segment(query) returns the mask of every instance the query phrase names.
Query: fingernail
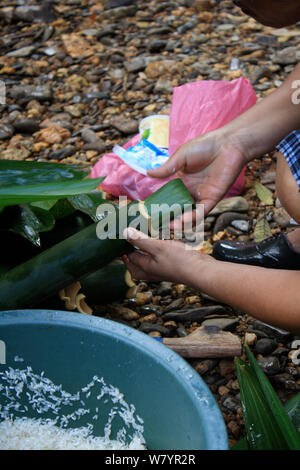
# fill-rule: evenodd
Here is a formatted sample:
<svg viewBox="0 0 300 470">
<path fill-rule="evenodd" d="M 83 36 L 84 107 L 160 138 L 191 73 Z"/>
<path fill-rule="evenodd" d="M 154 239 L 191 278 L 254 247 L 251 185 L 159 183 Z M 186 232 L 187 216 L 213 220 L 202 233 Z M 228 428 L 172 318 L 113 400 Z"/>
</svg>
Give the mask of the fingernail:
<svg viewBox="0 0 300 470">
<path fill-rule="evenodd" d="M 135 229 L 131 227 L 129 227 L 124 230 L 123 235 L 125 239 L 131 239 L 135 240 L 140 238 L 140 233 Z"/>
</svg>

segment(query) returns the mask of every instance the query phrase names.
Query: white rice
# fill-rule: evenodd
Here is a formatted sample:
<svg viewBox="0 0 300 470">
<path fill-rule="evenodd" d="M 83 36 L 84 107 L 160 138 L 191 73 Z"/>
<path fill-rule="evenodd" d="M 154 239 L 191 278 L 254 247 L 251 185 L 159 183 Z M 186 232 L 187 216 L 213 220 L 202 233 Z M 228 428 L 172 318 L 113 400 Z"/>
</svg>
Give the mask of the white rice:
<svg viewBox="0 0 300 470">
<path fill-rule="evenodd" d="M 141 450 L 146 449 L 139 437 L 135 436 L 128 445 L 116 440 L 111 440 L 104 437 L 93 437 L 89 427 L 85 427 L 72 429 L 63 429 L 55 425 L 55 421 L 43 422 L 41 420 L 25 418 L 19 418 L 12 421 L 7 419 L 0 423 L 0 449 L 3 450 Z"/>
<path fill-rule="evenodd" d="M 136 413 L 134 405 L 127 404 L 122 393 L 115 387 L 106 384 L 103 378 L 94 377 L 90 382 L 74 394 L 64 390 L 61 385 L 57 385 L 44 375 L 44 371 L 40 374 L 35 374 L 30 366 L 23 370 L 10 368 L 0 374 L 0 449 L 41 450 L 45 449 L 66 450 L 84 449 L 99 450 L 138 450 L 145 449 L 143 434 L 143 421 Z M 94 425 L 101 415 L 101 423 L 105 422 L 104 435 L 100 437 L 94 435 Z M 112 432 L 112 427 L 118 428 L 118 432 Z M 16 361 L 21 362 L 19 357 Z"/>
</svg>

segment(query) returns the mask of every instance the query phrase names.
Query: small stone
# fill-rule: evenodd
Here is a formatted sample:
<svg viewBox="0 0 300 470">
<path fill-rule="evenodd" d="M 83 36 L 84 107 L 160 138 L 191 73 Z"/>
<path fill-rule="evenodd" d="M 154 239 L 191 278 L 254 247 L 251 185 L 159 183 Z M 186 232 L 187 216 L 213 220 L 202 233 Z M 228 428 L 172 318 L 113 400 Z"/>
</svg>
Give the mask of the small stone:
<svg viewBox="0 0 300 470">
<path fill-rule="evenodd" d="M 237 439 L 240 437 L 241 431 L 240 427 L 237 422 L 232 420 L 228 424 L 227 422 L 227 427 L 232 434 Z"/>
<path fill-rule="evenodd" d="M 201 325 L 207 327 L 215 326 L 225 331 L 234 331 L 239 322 L 237 318 L 215 318 L 213 319 L 208 319 L 204 321 L 203 321 Z"/>
<path fill-rule="evenodd" d="M 25 21 L 30 23 L 35 22 L 52 22 L 55 18 L 53 6 L 51 1 L 47 0 L 40 5 L 24 5 L 16 7 L 14 11 L 14 17 L 18 20 Z"/>
<path fill-rule="evenodd" d="M 14 127 L 17 132 L 25 133 L 28 134 L 32 134 L 36 132 L 40 129 L 40 127 L 37 121 L 33 119 L 29 118 L 19 118 L 21 119 L 16 119 L 13 124 Z"/>
<path fill-rule="evenodd" d="M 36 141 L 39 142 L 45 142 L 50 144 L 59 143 L 60 143 L 67 139 L 71 136 L 70 131 L 53 123 L 48 127 L 39 131 L 36 136 Z"/>
<path fill-rule="evenodd" d="M 192 307 L 166 313 L 162 316 L 165 321 L 172 320 L 186 322 L 186 321 L 195 322 L 193 321 L 199 322 L 206 316 L 211 315 L 228 313 L 227 312 L 226 308 L 222 306 L 209 306 L 205 307 Z M 213 325 L 218 325 L 218 319 L 213 319 Z M 210 322 L 212 320 L 207 320 L 205 321 Z M 203 326 L 205 322 L 202 323 Z"/>
<path fill-rule="evenodd" d="M 124 65 L 127 71 L 133 73 L 139 72 L 144 70 L 146 66 L 146 64 L 144 58 L 140 57 L 138 57 L 133 59 L 129 62 L 125 62 Z"/>
<path fill-rule="evenodd" d="M 162 296 L 170 295 L 172 292 L 172 282 L 162 281 L 159 286 L 156 293 L 157 295 Z"/>
<path fill-rule="evenodd" d="M 247 200 L 241 196 L 234 196 L 236 197 L 231 197 L 221 200 L 209 214 L 210 216 L 213 215 L 217 215 L 222 213 L 231 211 L 242 212 L 246 211 L 249 209 L 249 205 Z"/>
<path fill-rule="evenodd" d="M 151 40 L 148 46 L 149 51 L 152 53 L 159 52 L 163 50 L 166 46 L 167 44 L 167 40 L 166 40 L 155 39 Z"/>
<path fill-rule="evenodd" d="M 273 216 L 273 219 L 281 228 L 285 228 L 291 225 L 291 218 L 290 216 L 283 207 L 279 208 L 275 208 Z"/>
<path fill-rule="evenodd" d="M 136 13 L 137 9 L 136 5 L 131 5 L 127 6 L 122 6 L 114 8 L 109 9 L 102 12 L 102 17 L 111 21 L 113 20 L 117 20 L 125 18 L 134 16 Z"/>
<path fill-rule="evenodd" d="M 244 340 L 247 345 L 252 346 L 257 341 L 257 337 L 255 333 L 251 333 L 247 332 L 246 331 L 245 338 Z"/>
<path fill-rule="evenodd" d="M 33 46 L 26 46 L 11 52 L 7 53 L 7 57 L 27 57 L 31 55 L 35 49 L 37 47 Z"/>
<path fill-rule="evenodd" d="M 222 231 L 230 225 L 233 221 L 238 221 L 236 220 L 243 221 L 249 221 L 249 216 L 245 215 L 242 215 L 238 212 L 225 212 L 218 216 L 214 227 L 213 234 L 214 235 Z"/>
<path fill-rule="evenodd" d="M 1 140 L 7 139 L 13 136 L 14 130 L 13 126 L 6 124 L 4 124 L 0 123 L 0 140 Z"/>
<path fill-rule="evenodd" d="M 292 47 L 287 47 L 277 52 L 273 58 L 274 62 L 280 65 L 284 65 L 295 64 L 299 61 L 300 57 L 299 51 L 297 47 L 291 46 Z"/>
<path fill-rule="evenodd" d="M 291 333 L 287 331 L 265 323 L 257 320 L 258 321 L 255 321 L 253 325 L 253 329 L 255 329 L 261 331 L 267 335 L 268 336 L 280 342 L 285 343 L 289 341 L 291 339 L 292 335 Z"/>
<path fill-rule="evenodd" d="M 170 330 L 168 328 L 158 324 L 153 323 L 145 322 L 140 325 L 139 330 L 143 332 L 148 334 L 153 331 L 157 331 L 164 337 L 169 337 L 171 334 Z"/>
<path fill-rule="evenodd" d="M 234 372 L 235 368 L 233 360 L 227 359 L 221 359 L 220 363 L 219 364 L 219 368 L 221 376 L 225 377 L 233 372 Z"/>
<path fill-rule="evenodd" d="M 72 145 L 68 145 L 64 147 L 63 148 L 56 151 L 52 152 L 49 154 L 49 158 L 52 159 L 61 160 L 67 157 L 74 155 L 76 152 L 76 147 Z"/>
<path fill-rule="evenodd" d="M 3 151 L 0 151 L 0 159 L 13 160 L 24 160 L 29 157 L 30 153 L 30 151 L 26 149 L 26 148 L 22 146 L 21 148 L 9 148 Z"/>
<path fill-rule="evenodd" d="M 274 375 L 279 373 L 281 368 L 280 363 L 277 357 L 273 357 L 271 356 L 269 357 L 262 357 L 258 359 L 258 363 L 266 375 Z"/>
<path fill-rule="evenodd" d="M 134 134 L 138 132 L 138 121 L 137 121 L 133 119 L 128 119 L 116 118 L 111 121 L 111 126 L 116 129 L 120 132 L 125 135 L 129 135 Z"/>
<path fill-rule="evenodd" d="M 139 322 L 142 323 L 146 322 L 151 323 L 155 323 L 157 321 L 157 317 L 156 316 L 153 312 L 152 314 L 147 315 L 143 317 L 139 318 Z"/>
<path fill-rule="evenodd" d="M 231 225 L 238 230 L 242 231 L 243 232 L 248 232 L 250 227 L 249 221 L 243 220 L 235 220 L 231 222 Z"/>
<path fill-rule="evenodd" d="M 98 141 L 99 140 L 99 136 L 93 131 L 92 130 L 87 128 L 88 129 L 83 129 L 81 133 L 81 136 L 84 141 L 84 142 L 89 143 L 94 143 Z"/>
<path fill-rule="evenodd" d="M 221 385 L 218 389 L 218 393 L 221 397 L 227 395 L 228 395 L 228 394 L 230 391 L 227 387 L 222 385 L 222 387 Z"/>
<path fill-rule="evenodd" d="M 154 90 L 157 92 L 168 93 L 172 93 L 173 89 L 173 87 L 170 81 L 166 80 L 158 80 L 155 85 Z"/>
<path fill-rule="evenodd" d="M 241 405 L 239 401 L 235 398 L 229 396 L 227 397 L 226 397 L 222 403 L 225 408 L 235 413 L 237 413 L 237 412 Z"/>
<path fill-rule="evenodd" d="M 203 375 L 207 372 L 213 369 L 218 363 L 219 362 L 215 359 L 205 359 L 194 364 L 194 367 L 197 372 L 201 375 Z"/>
<path fill-rule="evenodd" d="M 277 345 L 276 341 L 273 340 L 268 338 L 262 338 L 264 339 L 259 339 L 256 343 L 254 350 L 256 354 L 259 354 L 266 355 L 271 353 L 276 349 Z"/>
<path fill-rule="evenodd" d="M 300 386 L 297 384 L 291 374 L 283 373 L 282 374 L 278 374 L 273 376 L 272 379 L 275 383 L 277 383 L 281 385 L 287 390 L 294 390 L 296 391 L 300 389 Z"/>
</svg>

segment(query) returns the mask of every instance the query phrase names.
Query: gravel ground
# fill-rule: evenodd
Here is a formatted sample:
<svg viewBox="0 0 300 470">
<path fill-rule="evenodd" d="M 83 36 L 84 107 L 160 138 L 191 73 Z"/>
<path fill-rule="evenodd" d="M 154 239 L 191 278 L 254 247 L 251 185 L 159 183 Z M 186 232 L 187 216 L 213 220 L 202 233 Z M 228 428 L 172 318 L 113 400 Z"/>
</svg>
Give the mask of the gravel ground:
<svg viewBox="0 0 300 470">
<path fill-rule="evenodd" d="M 42 2 L 2 2 L 0 6 L 0 77 L 6 86 L 6 105 L 0 105 L 0 159 L 50 161 L 91 166 L 116 143 L 121 144 L 137 133 L 139 120 L 151 114 L 169 114 L 173 87 L 199 80 L 230 80 L 243 76 L 249 78 L 259 98 L 266 96 L 278 87 L 299 60 L 300 26 L 277 30 L 262 26 L 244 15 L 229 1 L 190 0 L 170 1 L 145 1 L 46 0 Z M 300 369 L 291 360 L 293 335 L 265 325 L 246 315 L 186 287 L 165 282 L 158 285 L 139 283 L 139 296 L 116 305 L 94 306 L 94 314 L 121 321 L 152 336 L 184 337 L 203 324 L 209 324 L 233 332 L 249 344 L 284 403 L 300 389 Z M 246 171 L 246 187 L 242 199 L 232 200 L 216 215 L 209 215 L 205 221 L 205 244 L 203 250 L 209 254 L 215 241 L 225 238 L 245 241 L 253 240 L 256 222 L 265 216 L 271 233 L 292 229 L 290 219 L 276 199 L 275 182 L 275 162 L 271 154 L 251 162 Z M 238 385 L 232 359 L 214 359 L 188 360 L 209 386 L 221 408 L 232 444 L 243 436 L 244 428 Z M 272 191 L 273 204 L 266 205 L 258 199 L 254 186 L 258 180 Z M 214 314 L 208 307 L 219 305 Z M 180 316 L 181 309 L 188 307 L 188 312 Z"/>
</svg>

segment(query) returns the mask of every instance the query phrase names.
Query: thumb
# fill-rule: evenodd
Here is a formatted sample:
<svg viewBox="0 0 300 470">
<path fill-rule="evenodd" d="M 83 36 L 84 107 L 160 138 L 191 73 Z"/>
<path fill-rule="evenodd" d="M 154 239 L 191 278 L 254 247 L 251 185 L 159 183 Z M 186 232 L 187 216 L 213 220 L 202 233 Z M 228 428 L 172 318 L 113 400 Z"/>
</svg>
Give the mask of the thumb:
<svg viewBox="0 0 300 470">
<path fill-rule="evenodd" d="M 131 244 L 146 253 L 152 254 L 158 251 L 161 240 L 155 239 L 150 237 L 144 233 L 135 229 L 131 227 L 127 227 L 123 233 L 123 237 Z"/>
<path fill-rule="evenodd" d="M 148 176 L 156 178 L 165 178 L 173 175 L 185 166 L 185 161 L 186 159 L 185 152 L 180 149 L 174 153 L 167 161 L 167 162 L 162 165 L 158 168 L 154 170 L 148 170 L 147 173 Z"/>
</svg>

